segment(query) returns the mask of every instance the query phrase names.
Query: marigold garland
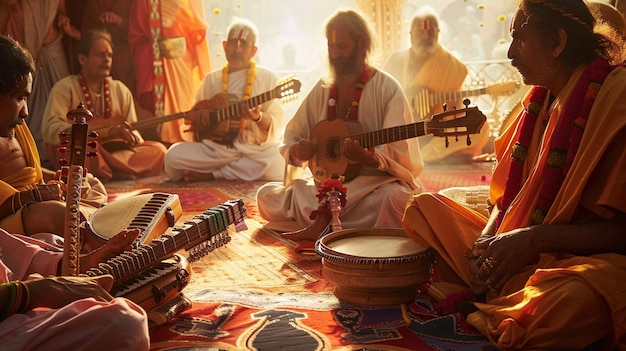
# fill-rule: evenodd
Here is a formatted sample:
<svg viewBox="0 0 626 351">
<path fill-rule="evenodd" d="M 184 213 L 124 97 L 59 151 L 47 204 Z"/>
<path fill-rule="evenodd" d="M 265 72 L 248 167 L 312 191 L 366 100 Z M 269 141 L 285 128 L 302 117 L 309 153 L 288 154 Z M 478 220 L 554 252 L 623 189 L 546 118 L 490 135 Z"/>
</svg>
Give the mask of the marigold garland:
<svg viewBox="0 0 626 351">
<path fill-rule="evenodd" d="M 549 147 L 548 166 L 544 174 L 544 181 L 539 196 L 536 207 L 531 216 L 531 224 L 537 224 L 542 223 L 548 211 L 552 205 L 572 164 L 579 147 L 589 114 L 599 90 L 605 79 L 613 68 L 605 58 L 598 58 L 590 63 L 585 70 L 564 107 L 553 136 Z M 522 185 L 523 167 L 527 154 L 535 124 L 541 112 L 541 107 L 549 90 L 544 87 L 533 87 L 529 98 L 530 102 L 521 116 L 522 121 L 516 134 L 518 139 L 512 151 L 512 160 L 503 196 L 499 204 L 500 212 L 497 223 L 498 227 L 502 223 L 502 219 L 506 210 L 520 190 Z"/>
<path fill-rule="evenodd" d="M 252 86 L 255 81 L 257 73 L 256 66 L 256 61 L 251 59 L 250 64 L 247 73 L 246 84 L 244 88 L 243 100 L 247 100 L 251 97 L 252 93 Z M 222 69 L 222 90 L 224 93 L 228 93 L 229 70 L 229 65 L 227 61 Z"/>
</svg>

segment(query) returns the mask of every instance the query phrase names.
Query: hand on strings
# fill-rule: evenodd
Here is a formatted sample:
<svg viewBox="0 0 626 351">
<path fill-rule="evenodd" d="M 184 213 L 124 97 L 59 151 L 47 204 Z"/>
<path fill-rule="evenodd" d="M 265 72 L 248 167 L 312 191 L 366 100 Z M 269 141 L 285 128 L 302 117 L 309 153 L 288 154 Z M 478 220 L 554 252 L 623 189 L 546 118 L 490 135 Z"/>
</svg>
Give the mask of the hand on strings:
<svg viewBox="0 0 626 351">
<path fill-rule="evenodd" d="M 184 113 L 185 124 L 190 126 L 188 131 L 195 132 L 201 132 L 206 130 L 211 127 L 210 118 L 210 110 L 203 108 L 198 108 Z"/>
<path fill-rule="evenodd" d="M 249 120 L 255 122 L 259 122 L 261 118 L 261 113 L 260 106 L 257 106 L 251 109 L 246 101 L 243 101 L 241 107 L 242 105 L 242 113 L 241 117 Z"/>
<path fill-rule="evenodd" d="M 124 124 L 112 127 L 109 129 L 108 140 L 114 139 L 118 139 L 123 140 L 126 144 L 131 145 L 135 145 L 139 144 L 139 138 L 133 133 L 132 129 L 129 124 L 126 123 Z"/>
<path fill-rule="evenodd" d="M 90 252 L 81 255 L 79 266 L 82 273 L 120 254 L 123 252 L 132 250 L 132 245 L 137 239 L 140 233 L 140 229 L 132 229 L 130 230 L 124 230 L 103 243 L 102 245 L 94 249 L 92 249 L 93 244 L 87 247 L 87 251 L 91 250 Z M 88 233 L 83 233 L 83 236 L 86 237 L 94 234 Z M 82 248 L 86 248 L 84 244 Z"/>
<path fill-rule="evenodd" d="M 289 150 L 289 154 L 290 158 L 302 162 L 307 161 L 311 159 L 315 154 L 317 150 L 317 145 L 311 141 L 307 139 L 301 139 L 295 144 L 291 146 Z"/>
<path fill-rule="evenodd" d="M 377 155 L 376 157 L 375 147 L 364 148 L 360 145 L 358 141 L 354 140 L 354 141 L 350 138 L 346 138 L 344 141 L 344 153 L 345 157 L 351 160 L 362 164 L 367 167 L 378 168 L 379 162 Z"/>
<path fill-rule="evenodd" d="M 94 298 L 95 300 L 105 302 L 110 301 L 114 298 L 107 292 L 111 289 L 113 282 L 113 278 L 110 274 L 96 277 L 77 277 L 69 276 L 57 277 L 35 278 L 22 282 L 28 287 L 29 295 L 29 300 L 28 309 L 39 307 L 46 307 L 55 309 L 63 307 L 75 301 L 86 298 Z"/>
</svg>

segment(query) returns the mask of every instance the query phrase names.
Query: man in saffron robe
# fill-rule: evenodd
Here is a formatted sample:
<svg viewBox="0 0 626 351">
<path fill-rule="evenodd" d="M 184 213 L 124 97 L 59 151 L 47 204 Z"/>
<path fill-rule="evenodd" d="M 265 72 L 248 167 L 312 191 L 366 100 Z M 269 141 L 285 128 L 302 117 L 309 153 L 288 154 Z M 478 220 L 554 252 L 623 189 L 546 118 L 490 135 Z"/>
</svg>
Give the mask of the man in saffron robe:
<svg viewBox="0 0 626 351">
<path fill-rule="evenodd" d="M 423 88 L 431 93 L 452 96 L 460 91 L 468 73 L 466 65 L 452 53 L 441 45 L 439 41 L 439 18 L 431 6 L 425 6 L 418 9 L 411 22 L 411 47 L 394 53 L 386 63 L 385 70 L 395 77 L 401 84 L 412 106 L 416 119 L 429 119 L 434 114 L 443 112 L 443 103 L 447 104 L 449 111 L 453 108 L 463 108 L 462 100 L 454 101 L 439 101 L 431 106 L 424 106 L 418 103 L 418 94 Z M 447 147 L 443 138 L 428 136 L 419 139 L 423 160 L 427 162 L 445 161 L 448 157 L 469 159 L 473 156 L 480 155 L 489 138 L 489 129 L 486 122 L 481 129 L 480 134 L 471 136 L 472 143 L 469 147 L 463 137 L 458 140 L 451 140 Z"/>
<path fill-rule="evenodd" d="M 626 345 L 626 263 L 626 203 L 624 195 L 626 176 L 626 70 L 617 64 L 623 62 L 623 43 L 608 26 L 596 21 L 583 0 L 521 0 L 511 25 L 512 42 L 507 55 L 522 75 L 525 83 L 534 85 L 523 101 L 524 110 L 496 142 L 497 165 L 490 188 L 490 201 L 494 206 L 488 218 L 438 194 L 425 194 L 414 197 L 407 206 L 403 224 L 408 235 L 423 245 L 433 247 L 438 253 L 435 266 L 437 281 L 431 284 L 436 288 L 441 282 L 457 284 L 459 288 L 469 287 L 478 310 L 467 317 L 499 350 L 528 349 L 556 350 L 561 349 L 624 349 Z"/>
<path fill-rule="evenodd" d="M 150 112 L 156 118 L 190 110 L 193 104 L 195 95 L 201 81 L 211 68 L 207 36 L 208 24 L 204 22 L 204 6 L 202 0 L 138 0 L 131 2 L 129 17 L 128 39 L 136 77 L 136 88 L 135 93 L 140 107 Z M 194 141 L 194 134 L 187 132 L 188 128 L 180 118 L 162 124 L 155 132 L 159 131 L 157 139 L 169 145 L 179 141 Z"/>
<path fill-rule="evenodd" d="M 77 48 L 79 62 L 81 69 L 77 75 L 70 75 L 56 83 L 51 91 L 44 115 L 43 127 L 48 157 L 52 160 L 58 160 L 61 154 L 56 150 L 61 140 L 58 133 L 71 131 L 72 121 L 67 118 L 67 112 L 73 110 L 81 103 L 94 114 L 94 118 L 87 121 L 90 130 L 94 130 L 99 134 L 97 156 L 86 160 L 86 168 L 103 182 L 113 179 L 133 179 L 161 175 L 166 147 L 159 142 L 153 141 L 144 141 L 142 135 L 129 126 L 138 121 L 131 90 L 120 81 L 110 77 L 113 50 L 110 34 L 103 30 L 94 30 L 83 33 Z"/>
<path fill-rule="evenodd" d="M 370 65 L 368 57 L 372 49 L 372 35 L 363 16 L 355 11 L 349 10 L 337 12 L 326 25 L 325 32 L 328 43 L 328 57 L 331 69 L 330 75 L 318 81 L 286 127 L 280 152 L 288 164 L 283 183 L 273 182 L 261 187 L 256 194 L 260 214 L 277 229 L 284 231 L 310 226 L 284 236 L 294 240 L 316 240 L 324 231 L 331 219 L 328 211 L 317 211 L 314 223 L 309 216 L 319 207 L 316 180 L 323 183 L 325 179 L 314 179 L 308 171 L 313 159 L 318 159 L 317 170 L 326 169 L 327 179 L 333 176 L 328 169 L 335 165 L 324 163 L 323 143 L 334 138 L 338 139 L 343 152 L 338 155 L 343 159 L 358 166 L 360 172 L 343 184 L 347 190 L 346 203 L 339 215 L 344 226 L 348 228 L 362 228 L 378 226 L 399 227 L 405 204 L 412 194 L 423 191 L 423 187 L 418 177 L 424 167 L 416 138 L 400 140 L 366 148 L 349 138 L 350 133 L 340 129 L 344 122 L 358 122 L 365 133 L 413 123 L 410 107 L 400 85 L 388 74 Z M 315 126 L 332 122 L 337 130 L 320 128 L 314 135 Z M 347 169 L 342 169 L 338 176 L 344 176 Z"/>
<path fill-rule="evenodd" d="M 265 180 L 277 180 L 282 178 L 284 162 L 278 151 L 284 112 L 280 99 L 273 99 L 254 106 L 251 99 L 273 90 L 277 86 L 278 78 L 275 73 L 266 68 L 256 64 L 253 58 L 257 51 L 258 31 L 253 22 L 237 17 L 229 27 L 227 37 L 223 42 L 223 47 L 227 61 L 224 67 L 213 71 L 204 78 L 196 94 L 194 113 L 187 113 L 189 129 L 202 135 L 203 139 L 196 142 L 179 142 L 172 145 L 167 151 L 165 161 L 165 172 L 172 181 L 194 181 L 220 179 Z M 228 103 L 212 111 L 225 111 L 233 114 L 217 124 L 208 117 L 209 108 L 203 108 L 203 104 L 216 101 L 216 95 L 227 97 Z"/>
</svg>

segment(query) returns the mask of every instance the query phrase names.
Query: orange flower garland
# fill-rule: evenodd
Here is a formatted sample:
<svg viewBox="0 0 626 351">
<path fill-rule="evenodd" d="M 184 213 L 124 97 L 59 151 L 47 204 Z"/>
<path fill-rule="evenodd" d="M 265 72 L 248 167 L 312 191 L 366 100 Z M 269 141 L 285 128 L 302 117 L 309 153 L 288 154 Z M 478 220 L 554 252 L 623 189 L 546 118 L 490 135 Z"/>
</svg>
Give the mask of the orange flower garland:
<svg viewBox="0 0 626 351">
<path fill-rule="evenodd" d="M 252 93 L 252 86 L 255 81 L 257 73 L 256 66 L 256 61 L 251 59 L 247 74 L 246 84 L 244 90 L 243 100 L 247 100 L 251 97 Z M 227 61 L 222 70 L 222 91 L 226 93 L 228 92 L 229 70 L 228 72 L 229 66 Z"/>
</svg>

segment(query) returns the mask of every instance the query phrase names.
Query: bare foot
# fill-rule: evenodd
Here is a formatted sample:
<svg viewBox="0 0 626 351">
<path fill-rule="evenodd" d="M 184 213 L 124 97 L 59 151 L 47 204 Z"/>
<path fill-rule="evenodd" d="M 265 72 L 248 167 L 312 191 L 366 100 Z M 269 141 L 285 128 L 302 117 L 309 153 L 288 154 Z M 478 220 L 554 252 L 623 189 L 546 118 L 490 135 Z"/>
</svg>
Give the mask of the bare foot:
<svg viewBox="0 0 626 351">
<path fill-rule="evenodd" d="M 318 213 L 318 214 L 314 222 L 305 228 L 297 231 L 282 233 L 281 237 L 296 241 L 305 241 L 303 240 L 315 241 L 321 237 L 321 236 L 326 230 L 330 222 L 330 217 L 324 214 Z"/>
<path fill-rule="evenodd" d="M 185 170 L 184 173 L 183 177 L 185 182 L 204 181 L 210 181 L 215 180 L 215 178 L 212 173 L 203 173 L 190 170 Z"/>
</svg>

